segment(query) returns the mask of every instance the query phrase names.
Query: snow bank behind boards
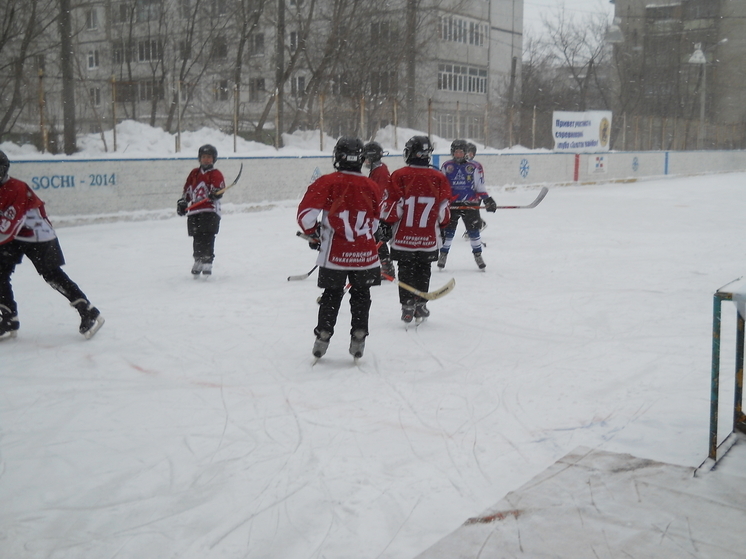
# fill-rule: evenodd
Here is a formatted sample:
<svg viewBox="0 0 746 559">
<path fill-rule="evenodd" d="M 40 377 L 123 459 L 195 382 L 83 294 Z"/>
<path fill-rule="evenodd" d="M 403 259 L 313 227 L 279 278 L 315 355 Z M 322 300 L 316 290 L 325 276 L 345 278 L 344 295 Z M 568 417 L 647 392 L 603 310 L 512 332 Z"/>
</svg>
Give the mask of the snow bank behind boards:
<svg viewBox="0 0 746 559">
<path fill-rule="evenodd" d="M 154 158 L 150 159 L 43 160 L 12 161 L 12 175 L 29 183 L 45 201 L 50 215 L 58 221 L 89 221 L 103 217 L 111 219 L 131 219 L 144 213 L 174 209 L 187 174 L 197 164 L 193 158 L 175 159 Z M 676 176 L 746 170 L 746 151 L 706 151 L 702 152 L 628 152 L 593 154 L 574 154 L 556 153 L 480 154 L 477 158 L 484 166 L 488 185 L 493 190 L 513 186 L 587 184 L 644 179 L 669 175 Z M 228 183 L 233 181 L 242 162 L 245 167 L 239 185 L 228 193 L 224 201 L 236 204 L 249 204 L 300 199 L 317 166 L 322 173 L 332 172 L 331 156 L 310 156 L 306 157 L 223 157 L 217 162 Z M 403 165 L 402 156 L 392 155 L 384 160 L 392 170 Z M 440 165 L 449 155 L 434 155 L 433 164 Z"/>
</svg>

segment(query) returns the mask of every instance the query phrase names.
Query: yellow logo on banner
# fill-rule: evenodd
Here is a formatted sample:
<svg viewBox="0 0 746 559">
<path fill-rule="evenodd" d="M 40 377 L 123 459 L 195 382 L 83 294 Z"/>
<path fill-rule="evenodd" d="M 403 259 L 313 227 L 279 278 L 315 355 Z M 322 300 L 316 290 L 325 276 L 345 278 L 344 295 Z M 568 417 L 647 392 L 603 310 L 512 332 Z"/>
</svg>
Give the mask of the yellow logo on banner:
<svg viewBox="0 0 746 559">
<path fill-rule="evenodd" d="M 601 146 L 605 147 L 609 141 L 610 131 L 610 124 L 607 118 L 602 118 L 600 123 L 599 134 L 599 139 Z"/>
</svg>

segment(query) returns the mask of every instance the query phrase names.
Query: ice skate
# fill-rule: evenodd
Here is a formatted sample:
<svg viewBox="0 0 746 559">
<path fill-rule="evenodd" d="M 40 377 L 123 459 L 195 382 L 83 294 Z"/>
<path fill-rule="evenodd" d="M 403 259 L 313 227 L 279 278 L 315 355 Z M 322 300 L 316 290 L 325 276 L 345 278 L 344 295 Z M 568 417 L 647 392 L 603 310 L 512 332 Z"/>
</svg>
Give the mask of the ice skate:
<svg viewBox="0 0 746 559">
<path fill-rule="evenodd" d="M 17 332 L 19 328 L 19 321 L 17 315 L 13 315 L 8 307 L 4 305 L 0 305 L 0 341 L 17 337 Z"/>
<path fill-rule="evenodd" d="M 198 258 L 195 258 L 193 266 L 191 270 L 191 273 L 195 278 L 198 277 L 203 270 L 203 265 L 202 261 Z"/>
<path fill-rule="evenodd" d="M 362 358 L 364 351 L 366 334 L 364 330 L 355 330 L 352 334 L 350 343 L 349 352 L 355 359 Z"/>
<path fill-rule="evenodd" d="M 401 320 L 407 323 L 411 323 L 414 317 L 415 307 L 413 301 L 408 301 L 402 305 L 402 311 Z"/>
<path fill-rule="evenodd" d="M 394 264 L 389 260 L 381 260 L 381 269 L 382 279 L 388 279 L 382 276 L 388 276 L 394 280 L 396 276 L 395 268 Z"/>
<path fill-rule="evenodd" d="M 105 321 L 98 309 L 90 304 L 90 302 L 84 299 L 79 299 L 72 302 L 71 306 L 75 307 L 78 311 L 81 317 L 81 321 L 79 331 L 86 339 L 91 339 L 103 325 Z"/>
<path fill-rule="evenodd" d="M 446 263 L 448 255 L 448 253 L 446 252 L 441 251 L 438 258 L 437 263 L 437 267 L 441 269 L 445 268 Z"/>
<path fill-rule="evenodd" d="M 414 318 L 417 323 L 420 323 L 426 320 L 430 315 L 430 311 L 426 306 L 426 302 L 423 301 L 415 303 Z"/>
<path fill-rule="evenodd" d="M 486 268 L 486 265 L 482 257 L 482 255 L 481 251 L 479 252 L 475 252 L 473 253 L 475 261 L 481 271 Z"/>
<path fill-rule="evenodd" d="M 331 333 L 326 331 L 320 331 L 317 335 L 312 351 L 313 356 L 317 359 L 321 358 L 326 352 L 328 348 L 330 339 L 331 337 Z"/>
<path fill-rule="evenodd" d="M 210 262 L 204 262 L 202 265 L 201 273 L 204 275 L 209 276 L 212 274 L 212 263 Z"/>
</svg>

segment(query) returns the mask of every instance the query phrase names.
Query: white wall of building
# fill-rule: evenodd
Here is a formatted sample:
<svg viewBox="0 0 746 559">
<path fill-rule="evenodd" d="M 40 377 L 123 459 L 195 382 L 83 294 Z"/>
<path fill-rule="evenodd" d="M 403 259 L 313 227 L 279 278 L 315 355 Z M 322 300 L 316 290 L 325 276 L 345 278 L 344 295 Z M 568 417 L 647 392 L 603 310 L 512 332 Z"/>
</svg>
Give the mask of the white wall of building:
<svg viewBox="0 0 746 559">
<path fill-rule="evenodd" d="M 195 166 L 193 159 L 153 159 L 59 160 L 12 161 L 11 175 L 28 183 L 45 202 L 50 216 L 58 224 L 100 221 L 104 219 L 135 219 L 151 212 L 174 211 L 188 172 Z M 634 181 L 667 176 L 680 176 L 746 170 L 746 151 L 706 151 L 702 152 L 625 152 L 598 154 L 580 154 L 546 153 L 483 155 L 476 157 L 484 165 L 488 188 L 495 193 L 503 188 L 551 185 L 599 184 L 624 181 Z M 317 167 L 322 174 L 333 171 L 331 156 L 309 157 L 265 157 L 221 158 L 218 164 L 228 183 L 232 182 L 243 163 L 243 172 L 239 183 L 225 195 L 224 202 L 235 204 L 255 204 L 300 199 Z M 389 156 L 384 160 L 392 171 L 404 164 L 402 156 Z M 434 156 L 433 164 L 438 165 L 447 159 L 447 155 Z"/>
</svg>

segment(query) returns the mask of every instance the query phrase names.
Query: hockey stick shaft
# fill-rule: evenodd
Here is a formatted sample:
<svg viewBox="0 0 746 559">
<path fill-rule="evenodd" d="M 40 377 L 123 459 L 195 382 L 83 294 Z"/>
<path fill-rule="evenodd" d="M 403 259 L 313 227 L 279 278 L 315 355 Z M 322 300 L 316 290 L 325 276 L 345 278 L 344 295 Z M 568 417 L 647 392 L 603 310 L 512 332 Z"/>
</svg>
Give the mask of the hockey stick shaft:
<svg viewBox="0 0 746 559">
<path fill-rule="evenodd" d="M 236 185 L 238 181 L 241 176 L 243 168 L 243 163 L 241 163 L 239 171 L 236 177 L 233 182 L 229 185 L 215 192 L 216 195 L 221 195 L 225 193 L 229 189 Z M 191 211 L 191 210 L 204 204 L 211 200 L 209 197 L 203 199 L 188 206 L 186 211 Z"/>
<path fill-rule="evenodd" d="M 496 209 L 531 209 L 536 207 L 544 198 L 548 194 L 548 189 L 545 185 L 541 190 L 534 201 L 527 205 L 501 206 L 496 206 Z M 450 210 L 475 210 L 486 209 L 486 206 L 451 206 Z"/>
<path fill-rule="evenodd" d="M 287 281 L 297 281 L 307 279 L 318 267 L 318 265 L 315 265 L 308 273 L 299 275 L 292 276 L 288 276 Z"/>
<path fill-rule="evenodd" d="M 382 274 L 383 278 L 397 285 L 403 289 L 427 300 L 433 300 L 441 298 L 451 292 L 455 287 L 455 278 L 453 278 L 443 286 L 440 288 L 432 291 L 426 292 L 421 291 L 386 274 Z"/>
</svg>

